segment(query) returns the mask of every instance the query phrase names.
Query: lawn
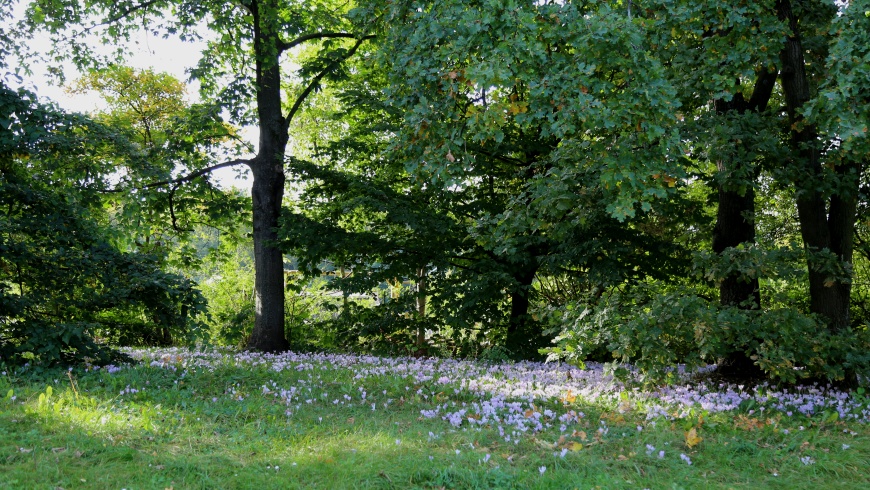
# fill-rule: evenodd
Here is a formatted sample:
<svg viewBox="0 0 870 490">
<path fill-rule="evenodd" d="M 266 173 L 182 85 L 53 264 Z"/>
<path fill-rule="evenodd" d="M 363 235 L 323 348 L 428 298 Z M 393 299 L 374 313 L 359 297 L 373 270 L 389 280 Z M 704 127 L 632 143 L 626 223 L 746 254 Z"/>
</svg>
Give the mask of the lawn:
<svg viewBox="0 0 870 490">
<path fill-rule="evenodd" d="M 643 389 L 617 382 L 598 364 L 582 370 L 563 364 L 499 364 L 464 361 L 323 354 L 262 354 L 167 349 L 126 351 L 139 363 L 41 374 L 7 368 L 0 376 L 0 488 L 28 489 L 347 488 L 688 488 L 870 488 L 870 443 L 867 438 L 870 408 L 864 393 L 845 393 L 816 386 L 780 391 L 765 385 L 744 389 L 738 386 L 709 385 L 688 376 L 673 386 Z"/>
</svg>

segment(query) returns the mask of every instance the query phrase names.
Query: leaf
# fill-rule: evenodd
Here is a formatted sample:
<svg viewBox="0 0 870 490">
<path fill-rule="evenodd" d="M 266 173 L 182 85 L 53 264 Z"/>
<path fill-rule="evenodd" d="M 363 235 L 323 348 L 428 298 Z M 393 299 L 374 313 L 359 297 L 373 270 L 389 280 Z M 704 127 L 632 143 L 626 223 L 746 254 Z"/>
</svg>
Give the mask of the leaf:
<svg viewBox="0 0 870 490">
<path fill-rule="evenodd" d="M 702 442 L 703 438 L 699 437 L 695 428 L 691 428 L 686 434 L 686 443 L 689 448 L 693 448 Z"/>
<path fill-rule="evenodd" d="M 583 444 L 575 441 L 571 443 L 570 448 L 571 451 L 577 452 L 583 449 Z"/>
</svg>

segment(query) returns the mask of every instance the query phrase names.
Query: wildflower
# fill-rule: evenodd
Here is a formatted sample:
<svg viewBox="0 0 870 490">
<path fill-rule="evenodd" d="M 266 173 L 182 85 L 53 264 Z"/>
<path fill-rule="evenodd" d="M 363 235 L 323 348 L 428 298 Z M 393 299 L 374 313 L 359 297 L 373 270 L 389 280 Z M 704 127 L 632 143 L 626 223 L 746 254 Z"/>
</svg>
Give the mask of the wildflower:
<svg viewBox="0 0 870 490">
<path fill-rule="evenodd" d="M 665 455 L 665 451 L 664 450 L 660 450 L 658 454 L 658 459 L 663 459 Z"/>
<path fill-rule="evenodd" d="M 846 444 L 842 444 L 842 450 L 846 450 L 850 448 L 850 445 Z"/>
<path fill-rule="evenodd" d="M 681 453 L 679 457 L 689 465 L 692 465 L 692 462 L 690 458 L 686 455 Z"/>
<path fill-rule="evenodd" d="M 547 469 L 546 466 L 542 466 L 538 468 L 540 475 L 543 475 Z"/>
<path fill-rule="evenodd" d="M 400 445 L 401 444 L 401 440 L 400 439 L 396 439 L 395 442 L 396 445 Z"/>
<path fill-rule="evenodd" d="M 804 465 L 811 465 L 815 463 L 815 460 L 812 458 L 808 456 L 803 456 L 805 457 L 801 457 L 800 460 Z"/>
</svg>

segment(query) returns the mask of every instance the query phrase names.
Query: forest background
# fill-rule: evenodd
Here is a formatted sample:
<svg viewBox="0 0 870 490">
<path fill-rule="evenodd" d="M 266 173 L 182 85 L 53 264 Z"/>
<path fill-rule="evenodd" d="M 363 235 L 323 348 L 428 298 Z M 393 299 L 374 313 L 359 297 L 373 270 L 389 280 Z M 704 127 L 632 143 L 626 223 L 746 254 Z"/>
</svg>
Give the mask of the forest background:
<svg viewBox="0 0 870 490">
<path fill-rule="evenodd" d="M 0 356 L 9 364 L 109 363 L 117 356 L 112 346 L 208 343 L 272 352 L 290 349 L 520 359 L 598 360 L 632 364 L 656 381 L 670 376 L 672 365 L 720 363 L 728 376 L 854 384 L 870 371 L 867 164 L 870 153 L 870 3 L 801 1 L 729 2 L 515 2 L 511 1 L 371 2 L 72 2 L 30 1 L 21 20 L 2 9 L 0 113 Z M 189 77 L 199 83 L 199 102 L 189 103 L 183 83 L 167 74 L 125 66 L 126 40 L 140 30 L 185 41 L 201 39 L 206 47 Z M 71 90 L 100 94 L 107 108 L 91 115 L 69 114 L 16 86 L 38 62 Z M 251 195 L 215 186 L 213 170 L 249 167 L 253 179 Z M 38 54 L 27 41 L 39 32 L 52 38 L 52 49 Z M 86 75 L 67 80 L 61 65 L 76 65 Z M 258 130 L 256 145 L 239 135 L 245 127 Z"/>
</svg>

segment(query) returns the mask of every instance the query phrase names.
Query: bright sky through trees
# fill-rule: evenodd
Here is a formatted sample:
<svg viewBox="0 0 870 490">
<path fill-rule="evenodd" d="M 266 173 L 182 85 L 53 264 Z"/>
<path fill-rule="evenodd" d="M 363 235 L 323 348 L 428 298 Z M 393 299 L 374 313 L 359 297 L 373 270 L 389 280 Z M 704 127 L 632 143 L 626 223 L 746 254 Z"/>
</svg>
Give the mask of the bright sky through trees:
<svg viewBox="0 0 870 490">
<path fill-rule="evenodd" d="M 131 55 L 125 59 L 125 64 L 140 70 L 149 69 L 168 73 L 186 84 L 188 101 L 198 101 L 199 82 L 189 80 L 187 70 L 197 64 L 204 42 L 184 42 L 172 37 L 166 39 L 141 31 L 130 42 Z M 20 81 L 11 76 L 9 80 L 12 86 L 22 86 L 35 92 L 42 97 L 52 100 L 68 111 L 88 113 L 105 109 L 106 105 L 96 93 L 80 94 L 73 94 L 68 91 L 66 86 L 61 86 L 51 80 L 46 65 L 39 63 L 32 63 L 30 67 L 33 74 Z M 246 166 L 220 169 L 213 173 L 214 179 L 224 188 L 234 187 L 244 189 L 250 189 L 249 171 Z M 39 53 L 47 52 L 51 47 L 49 38 L 43 31 L 36 34 L 31 44 L 32 51 Z M 67 79 L 67 86 L 81 74 L 71 62 L 65 62 L 64 69 Z M 256 144 L 257 138 L 256 130 L 252 128 L 243 128 L 241 133 L 247 141 Z M 15 4 L 15 18 L 21 18 L 25 4 Z M 243 178 L 238 177 L 241 170 Z"/>
</svg>

